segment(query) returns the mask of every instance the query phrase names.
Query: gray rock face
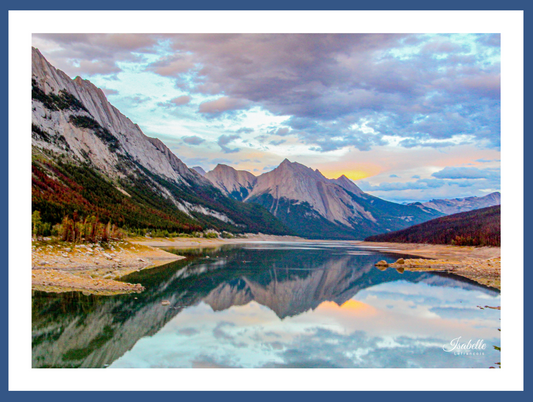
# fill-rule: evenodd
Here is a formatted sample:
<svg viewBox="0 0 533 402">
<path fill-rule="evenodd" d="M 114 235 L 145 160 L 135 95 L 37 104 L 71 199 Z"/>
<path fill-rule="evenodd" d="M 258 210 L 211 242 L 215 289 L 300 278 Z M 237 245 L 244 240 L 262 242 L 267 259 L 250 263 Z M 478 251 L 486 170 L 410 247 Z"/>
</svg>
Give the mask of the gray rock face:
<svg viewBox="0 0 533 402">
<path fill-rule="evenodd" d="M 263 194 L 268 193 L 275 199 L 285 198 L 289 200 L 296 200 L 301 203 L 306 202 L 323 217 L 332 222 L 340 222 L 349 226 L 354 217 L 375 221 L 374 217 L 360 205 L 346 192 L 344 187 L 353 193 L 359 195 L 364 194 L 354 183 L 344 176 L 334 180 L 330 180 L 323 176 L 318 170 L 314 170 L 296 162 L 291 162 L 287 158 L 275 169 L 257 177 L 246 171 L 238 171 L 227 165 L 219 165 L 212 171 L 206 173 L 205 177 L 225 193 L 239 199 L 246 201 Z M 278 211 L 274 209 L 272 213 L 276 216 Z"/>
<path fill-rule="evenodd" d="M 470 197 L 459 199 L 441 199 L 433 200 L 423 203 L 410 204 L 434 209 L 447 215 L 484 208 L 501 204 L 501 196 L 499 192 L 495 192 L 482 197 Z"/>
<path fill-rule="evenodd" d="M 140 177 L 157 193 L 169 200 L 179 210 L 190 216 L 195 213 L 212 216 L 224 222 L 234 223 L 224 212 L 217 211 L 200 204 L 193 204 L 173 195 L 169 188 L 158 181 L 157 176 L 184 188 L 212 186 L 210 182 L 197 172 L 188 168 L 160 139 L 147 137 L 139 127 L 108 102 L 102 90 L 95 86 L 90 82 L 79 77 L 72 80 L 63 72 L 50 65 L 38 49 L 32 48 L 32 146 L 38 150 L 49 150 L 79 162 L 87 162 L 113 181 L 129 176 Z M 116 188 L 129 197 L 128 193 L 118 187 Z"/>
<path fill-rule="evenodd" d="M 208 184 L 197 172 L 190 169 L 165 146 L 160 140 L 147 137 L 138 126 L 108 102 L 102 90 L 93 85 L 90 81 L 77 77 L 73 81 L 63 72 L 53 67 L 36 48 L 32 48 L 32 77 L 37 87 L 47 95 L 60 95 L 65 92 L 72 95 L 80 101 L 85 109 L 68 109 L 50 110 L 40 100 L 32 99 L 33 112 L 32 123 L 55 139 L 65 139 L 58 141 L 48 141 L 34 137 L 33 144 L 38 147 L 49 149 L 59 153 L 69 153 L 81 160 L 88 160 L 102 171 L 111 176 L 119 176 L 124 174 L 124 166 L 119 169 L 120 156 L 126 156 L 151 172 L 165 177 L 177 183 L 197 182 Z M 115 143 L 115 149 L 110 149 L 107 142 L 95 135 L 92 131 L 72 123 L 72 117 L 93 119 L 115 139 L 108 137 Z"/>
<path fill-rule="evenodd" d="M 330 179 L 331 182 L 336 184 L 342 187 L 346 190 L 356 195 L 363 196 L 366 194 L 352 181 L 349 179 L 344 175 L 343 175 L 336 179 Z"/>
<path fill-rule="evenodd" d="M 343 187 L 323 176 L 318 170 L 314 170 L 296 162 L 291 162 L 286 158 L 277 168 L 258 177 L 256 184 L 247 199 L 266 193 L 271 194 L 274 199 L 284 198 L 301 202 L 306 202 L 323 217 L 332 222 L 339 222 L 351 227 L 354 218 L 360 218 L 375 221 L 373 215 L 359 204 L 347 193 Z M 277 211 L 273 211 L 275 216 Z"/>
<path fill-rule="evenodd" d="M 256 177 L 251 173 L 246 171 L 238 170 L 223 164 L 218 164 L 215 169 L 205 174 L 205 178 L 207 179 L 224 193 L 228 195 L 232 195 L 234 199 L 242 200 L 246 198 L 253 189 L 256 183 Z"/>
</svg>

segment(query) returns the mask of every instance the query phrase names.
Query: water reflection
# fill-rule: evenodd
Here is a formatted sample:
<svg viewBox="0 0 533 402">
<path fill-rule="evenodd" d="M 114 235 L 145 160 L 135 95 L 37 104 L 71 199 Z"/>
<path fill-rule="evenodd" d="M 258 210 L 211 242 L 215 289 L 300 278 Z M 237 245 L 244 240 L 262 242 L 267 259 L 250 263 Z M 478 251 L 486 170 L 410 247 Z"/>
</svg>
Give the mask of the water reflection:
<svg viewBox="0 0 533 402">
<path fill-rule="evenodd" d="M 457 278 L 426 273 L 381 271 L 372 266 L 379 260 L 392 261 L 399 257 L 330 244 L 292 245 L 261 243 L 242 247 L 195 251 L 194 257 L 152 270 L 134 274 L 124 280 L 143 284 L 147 290 L 141 294 L 110 297 L 84 296 L 76 293 L 67 295 L 35 294 L 33 300 L 33 367 L 202 367 L 487 367 L 500 360 L 497 352 L 492 351 L 492 343 L 499 345 L 499 311 L 490 309 L 480 310 L 477 305 L 499 305 L 499 292 Z M 442 351 L 442 345 L 458 336 L 466 339 L 483 338 L 490 348 L 483 356 L 456 356 Z M 170 306 L 162 306 L 162 300 L 169 300 Z"/>
</svg>

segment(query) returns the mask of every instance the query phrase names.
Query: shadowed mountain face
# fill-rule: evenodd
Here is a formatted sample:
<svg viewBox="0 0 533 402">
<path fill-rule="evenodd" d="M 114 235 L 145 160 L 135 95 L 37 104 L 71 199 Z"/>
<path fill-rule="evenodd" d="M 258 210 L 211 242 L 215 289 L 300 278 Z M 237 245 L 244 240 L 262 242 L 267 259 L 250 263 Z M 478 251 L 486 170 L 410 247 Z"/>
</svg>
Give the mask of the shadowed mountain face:
<svg viewBox="0 0 533 402">
<path fill-rule="evenodd" d="M 347 248 L 297 246 L 289 245 L 249 245 L 243 248 L 228 248 L 217 250 L 204 250 L 199 254 L 166 266 L 134 274 L 123 279 L 129 282 L 142 283 L 147 290 L 140 294 L 109 297 L 85 296 L 79 293 L 57 294 L 35 293 L 33 297 L 33 338 L 32 347 L 33 367 L 103 367 L 112 363 L 134 347 L 140 339 L 157 334 L 185 310 L 206 303 L 215 312 L 225 311 L 235 306 L 245 306 L 253 301 L 271 310 L 281 319 L 285 320 L 314 310 L 326 301 L 341 305 L 365 289 L 382 284 L 402 280 L 411 283 L 428 283 L 442 288 L 471 289 L 494 295 L 498 293 L 468 282 L 431 274 L 407 272 L 400 274 L 394 270 L 379 271 L 372 265 L 382 258 L 391 261 L 399 257 Z M 170 301 L 170 306 L 162 305 L 162 301 Z"/>
</svg>

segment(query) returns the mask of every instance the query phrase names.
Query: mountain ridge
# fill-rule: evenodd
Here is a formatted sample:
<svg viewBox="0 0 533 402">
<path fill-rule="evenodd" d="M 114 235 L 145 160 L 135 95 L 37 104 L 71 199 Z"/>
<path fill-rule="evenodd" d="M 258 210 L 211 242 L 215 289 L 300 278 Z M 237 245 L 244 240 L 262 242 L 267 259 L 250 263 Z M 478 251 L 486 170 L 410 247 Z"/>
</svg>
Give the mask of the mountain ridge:
<svg viewBox="0 0 533 402">
<path fill-rule="evenodd" d="M 328 179 L 317 169 L 313 169 L 297 162 L 292 162 L 286 158 L 273 170 L 256 177 L 247 172 L 253 179 L 239 183 L 237 172 L 233 167 L 219 165 L 212 171 L 207 173 L 205 177 L 210 180 L 229 196 L 238 197 L 247 203 L 255 203 L 263 206 L 290 228 L 312 238 L 362 239 L 368 235 L 402 228 L 414 223 L 418 223 L 441 215 L 440 212 L 427 208 L 415 206 L 404 206 L 383 200 L 365 193 L 354 183 L 343 175 L 336 179 Z M 223 182 L 232 184 L 231 191 L 224 187 Z M 241 189 L 240 193 L 235 193 L 233 189 Z"/>
<path fill-rule="evenodd" d="M 448 215 L 463 212 L 484 208 L 501 204 L 501 196 L 500 192 L 494 192 L 482 197 L 473 196 L 464 198 L 444 199 L 433 199 L 427 202 L 421 203 L 411 203 L 406 205 L 421 205 L 428 208 L 431 208 Z"/>
<path fill-rule="evenodd" d="M 103 91 L 87 80 L 77 77 L 73 80 L 50 64 L 37 49 L 32 48 L 32 164 L 32 209 L 40 211 L 44 220 L 54 224 L 60 222 L 64 215 L 76 213 L 86 216 L 95 215 L 105 221 L 113 221 L 124 226 L 135 227 L 137 219 L 139 226 L 189 232 L 207 228 L 240 233 L 244 231 L 277 234 L 294 234 L 268 212 L 257 205 L 246 205 L 225 196 L 206 179 L 194 170 L 189 168 L 159 139 L 146 136 L 139 127 L 108 102 Z"/>
</svg>

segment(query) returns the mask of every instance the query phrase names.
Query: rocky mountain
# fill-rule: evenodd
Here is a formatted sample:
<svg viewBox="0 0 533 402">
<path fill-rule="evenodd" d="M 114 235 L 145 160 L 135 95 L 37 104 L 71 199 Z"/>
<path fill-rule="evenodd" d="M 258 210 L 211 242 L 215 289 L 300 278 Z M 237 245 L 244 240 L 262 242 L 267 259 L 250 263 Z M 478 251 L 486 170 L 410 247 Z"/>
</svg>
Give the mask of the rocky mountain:
<svg viewBox="0 0 533 402">
<path fill-rule="evenodd" d="M 33 210 L 39 210 L 44 222 L 57 223 L 67 214 L 94 215 L 103 221 L 110 221 L 129 228 L 155 228 L 184 232 L 210 228 L 235 232 L 256 232 L 288 234 L 288 229 L 263 208 L 241 203 L 225 196 L 197 171 L 190 169 L 158 139 L 147 137 L 139 127 L 108 102 L 102 90 L 79 77 L 73 80 L 63 72 L 53 67 L 36 48 L 32 49 L 32 108 L 33 190 L 32 194 Z"/>
<path fill-rule="evenodd" d="M 206 173 L 204 169 L 200 166 L 195 166 L 191 168 L 194 170 L 202 176 L 205 176 Z"/>
<path fill-rule="evenodd" d="M 255 203 L 263 206 L 295 232 L 311 238 L 361 239 L 371 234 L 384 233 L 392 230 L 396 230 L 440 216 L 442 214 L 432 209 L 416 206 L 406 206 L 385 201 L 365 193 L 358 188 L 356 184 L 344 176 L 331 180 L 323 176 L 318 170 L 314 170 L 299 163 L 285 159 L 277 168 L 255 178 L 251 173 L 238 171 L 228 166 L 219 165 L 212 172 L 208 172 L 205 177 L 210 180 L 227 195 L 236 199 L 241 199 L 248 203 Z"/>
<path fill-rule="evenodd" d="M 416 205 L 434 209 L 447 215 L 484 208 L 501 204 L 501 197 L 499 192 L 495 192 L 482 197 L 473 197 L 450 199 L 439 199 L 433 200 L 423 203 L 413 203 L 407 205 Z"/>
<path fill-rule="evenodd" d="M 209 180 L 218 188 L 226 194 L 237 200 L 241 201 L 245 199 L 253 189 L 256 183 L 256 177 L 251 173 L 246 171 L 238 170 L 223 164 L 218 164 L 215 169 L 205 174 L 205 178 Z"/>
</svg>

